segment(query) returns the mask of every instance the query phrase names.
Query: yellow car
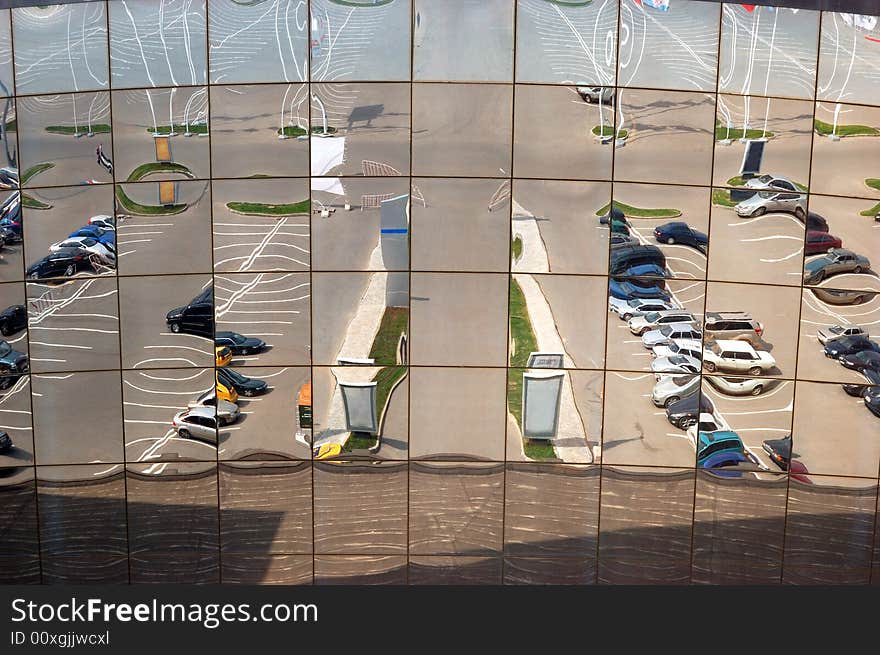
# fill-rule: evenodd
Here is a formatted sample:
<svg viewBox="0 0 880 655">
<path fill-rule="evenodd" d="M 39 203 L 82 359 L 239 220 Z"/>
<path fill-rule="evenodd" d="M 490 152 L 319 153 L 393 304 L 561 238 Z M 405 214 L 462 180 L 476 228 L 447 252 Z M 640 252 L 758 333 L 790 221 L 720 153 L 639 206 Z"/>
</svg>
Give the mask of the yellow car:
<svg viewBox="0 0 880 655">
<path fill-rule="evenodd" d="M 339 444 L 324 444 L 312 450 L 314 459 L 326 459 L 340 455 L 342 452 L 342 446 Z"/>
<path fill-rule="evenodd" d="M 224 400 L 235 403 L 238 399 L 238 394 L 236 390 L 228 387 L 218 380 L 216 380 L 216 389 L 217 399 Z"/>
<path fill-rule="evenodd" d="M 225 366 L 231 362 L 232 358 L 232 352 L 230 348 L 226 346 L 219 346 L 215 348 L 216 367 L 221 367 Z"/>
</svg>

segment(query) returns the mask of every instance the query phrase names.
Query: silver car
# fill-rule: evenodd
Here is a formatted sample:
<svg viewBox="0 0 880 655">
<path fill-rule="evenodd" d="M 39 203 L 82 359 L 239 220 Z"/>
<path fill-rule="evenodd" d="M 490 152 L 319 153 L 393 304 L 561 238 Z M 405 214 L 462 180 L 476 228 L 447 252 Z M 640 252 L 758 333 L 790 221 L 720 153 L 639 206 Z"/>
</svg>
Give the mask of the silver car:
<svg viewBox="0 0 880 655">
<path fill-rule="evenodd" d="M 700 390 L 700 375 L 682 375 L 680 376 L 663 376 L 654 385 L 651 398 L 654 405 L 660 407 L 666 407 Z"/>
<path fill-rule="evenodd" d="M 671 343 L 674 339 L 702 339 L 702 334 L 698 327 L 691 323 L 675 323 L 666 325 L 659 329 L 651 330 L 642 335 L 642 341 L 645 348 L 651 349 L 659 345 Z"/>
<path fill-rule="evenodd" d="M 614 87 L 592 86 L 578 86 L 577 91 L 584 101 L 588 103 L 596 103 L 609 104 L 613 103 L 614 97 Z"/>
<path fill-rule="evenodd" d="M 840 325 L 836 324 L 829 327 L 820 328 L 817 332 L 817 337 L 819 342 L 824 345 L 830 340 L 848 336 L 863 336 L 867 338 L 869 336 L 868 331 L 861 327 L 856 325 Z"/>
<path fill-rule="evenodd" d="M 188 438 L 205 441 L 217 446 L 218 439 L 217 434 L 217 421 L 214 407 L 194 407 L 180 412 L 173 417 L 172 424 L 181 438 Z"/>
<path fill-rule="evenodd" d="M 199 396 L 196 400 L 192 401 L 188 404 L 188 408 L 205 407 L 209 407 L 216 408 L 216 415 L 219 420 L 220 425 L 228 425 L 233 423 L 240 418 L 240 409 L 237 404 L 222 399 L 218 400 L 216 396 L 216 389 L 210 389 Z"/>
<path fill-rule="evenodd" d="M 738 216 L 746 218 L 760 216 L 768 212 L 784 212 L 791 213 L 803 220 L 806 215 L 807 199 L 806 194 L 786 191 L 764 190 L 756 193 L 748 199 L 742 201 L 735 206 L 735 211 Z"/>
<path fill-rule="evenodd" d="M 768 379 L 756 378 L 745 378 L 722 376 L 705 376 L 708 381 L 718 390 L 727 395 L 751 395 L 756 396 L 761 394 L 768 386 L 772 381 Z"/>
<path fill-rule="evenodd" d="M 687 355 L 672 355 L 670 356 L 655 358 L 651 364 L 651 370 L 656 374 L 698 374 L 701 369 L 701 360 Z"/>
<path fill-rule="evenodd" d="M 764 174 L 747 180 L 744 186 L 751 189 L 761 190 L 772 189 L 786 191 L 797 191 L 798 187 L 791 179 L 785 176 L 779 175 Z"/>
</svg>

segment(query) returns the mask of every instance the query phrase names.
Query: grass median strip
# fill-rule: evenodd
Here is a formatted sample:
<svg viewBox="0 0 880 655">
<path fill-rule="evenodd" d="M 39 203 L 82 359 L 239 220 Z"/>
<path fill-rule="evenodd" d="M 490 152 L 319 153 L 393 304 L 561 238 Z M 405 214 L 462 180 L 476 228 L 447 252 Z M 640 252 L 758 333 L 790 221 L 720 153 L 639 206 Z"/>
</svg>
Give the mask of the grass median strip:
<svg viewBox="0 0 880 655">
<path fill-rule="evenodd" d="M 764 132 L 763 130 L 755 129 L 731 128 L 728 132 L 728 128 L 721 126 L 716 126 L 715 131 L 715 141 L 728 140 L 738 140 L 744 138 L 748 140 L 765 139 L 770 139 L 775 137 L 774 132 Z"/>
<path fill-rule="evenodd" d="M 34 198 L 26 194 L 22 193 L 21 198 L 22 206 L 26 208 L 40 210 L 44 210 L 51 209 L 53 205 L 45 203 Z"/>
<path fill-rule="evenodd" d="M 181 213 L 187 208 L 187 204 L 159 205 L 144 205 L 133 200 L 125 193 L 121 186 L 116 185 L 116 198 L 120 205 L 129 213 L 143 215 L 169 215 Z"/>
<path fill-rule="evenodd" d="M 307 199 L 294 203 L 278 204 L 247 202 L 229 202 L 225 204 L 229 209 L 242 214 L 253 215 L 273 215 L 284 216 L 298 214 L 305 214 L 309 213 L 310 207 L 310 201 Z"/>
<path fill-rule="evenodd" d="M 175 124 L 171 126 L 167 125 L 158 126 L 155 130 L 151 128 L 146 128 L 146 131 L 151 134 L 168 135 L 173 132 L 183 134 L 208 134 L 208 128 L 207 124 L 192 124 L 188 125 L 182 124 Z"/>
<path fill-rule="evenodd" d="M 861 216 L 876 216 L 880 211 L 880 202 L 879 202 L 870 208 L 862 211 L 860 213 Z"/>
<path fill-rule="evenodd" d="M 867 178 L 865 181 L 866 186 L 872 189 L 880 191 L 880 179 L 876 178 Z"/>
<path fill-rule="evenodd" d="M 615 208 L 622 212 L 626 217 L 647 218 L 672 218 L 681 216 L 682 212 L 678 209 L 658 208 L 648 209 L 650 208 L 640 208 L 631 206 L 614 200 L 613 204 Z M 602 216 L 608 214 L 610 207 L 610 203 L 605 205 L 596 211 L 596 216 Z"/>
<path fill-rule="evenodd" d="M 591 131 L 593 135 L 597 136 L 606 137 L 614 136 L 615 129 L 609 125 L 605 125 L 603 126 L 594 126 Z M 628 130 L 622 129 L 617 132 L 617 138 L 625 139 L 628 135 Z"/>
<path fill-rule="evenodd" d="M 44 162 L 35 165 L 27 169 L 21 176 L 20 184 L 24 185 L 32 178 L 45 171 L 55 167 L 55 164 L 51 162 Z"/>
<path fill-rule="evenodd" d="M 90 127 L 86 126 L 74 126 L 52 125 L 46 127 L 45 131 L 53 134 L 70 135 L 76 135 L 80 136 L 87 135 L 90 133 L 95 134 L 111 133 L 111 126 L 107 124 L 95 124 Z"/>
<path fill-rule="evenodd" d="M 716 189 L 718 188 L 712 190 L 712 204 L 727 207 L 735 207 L 738 203 L 732 200 L 730 196 L 730 191 L 726 189 Z"/>
<path fill-rule="evenodd" d="M 814 123 L 814 129 L 816 133 L 822 136 L 827 136 L 834 134 L 840 137 L 864 135 L 880 135 L 880 129 L 873 127 L 862 125 L 839 125 L 835 126 L 815 118 Z"/>
<path fill-rule="evenodd" d="M 305 128 L 298 126 L 286 126 L 276 130 L 276 134 L 288 137 L 297 137 L 304 136 L 306 132 Z M 312 134 L 324 134 L 323 126 L 312 126 L 311 130 Z M 334 134 L 338 131 L 334 127 L 328 126 L 326 133 L 329 134 Z"/>
<path fill-rule="evenodd" d="M 522 254 L 523 250 L 523 241 L 520 236 L 516 236 L 512 241 L 511 246 L 511 250 L 514 261 L 519 260 Z"/>
<path fill-rule="evenodd" d="M 130 173 L 127 179 L 128 182 L 136 182 L 150 175 L 158 173 L 178 173 L 194 180 L 195 176 L 189 168 L 184 165 L 173 162 L 148 162 L 137 167 Z"/>
</svg>

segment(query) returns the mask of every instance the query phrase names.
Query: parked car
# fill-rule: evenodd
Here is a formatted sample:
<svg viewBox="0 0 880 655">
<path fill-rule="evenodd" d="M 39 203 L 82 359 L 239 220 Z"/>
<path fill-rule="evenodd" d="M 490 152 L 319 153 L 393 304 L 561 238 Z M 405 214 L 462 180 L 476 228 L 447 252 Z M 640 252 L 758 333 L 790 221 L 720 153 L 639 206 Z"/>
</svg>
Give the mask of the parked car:
<svg viewBox="0 0 880 655">
<path fill-rule="evenodd" d="M 880 386 L 873 386 L 868 388 L 868 389 L 863 396 L 863 401 L 867 409 L 873 414 L 878 417 L 880 417 Z"/>
<path fill-rule="evenodd" d="M 670 343 L 657 345 L 652 350 L 654 357 L 667 357 L 675 355 L 685 355 L 698 360 L 702 360 L 702 354 L 703 346 L 701 340 L 691 339 L 673 339 Z"/>
<path fill-rule="evenodd" d="M 215 407 L 193 407 L 176 414 L 171 423 L 181 438 L 190 438 L 205 441 L 214 445 L 218 443 L 217 431 L 218 425 Z"/>
<path fill-rule="evenodd" d="M 638 239 L 628 234 L 624 234 L 617 232 L 612 232 L 610 235 L 610 241 L 611 245 L 635 244 L 639 243 Z"/>
<path fill-rule="evenodd" d="M 634 298 L 657 299 L 668 301 L 672 298 L 664 288 L 665 283 L 661 280 L 622 279 L 612 278 L 609 282 L 609 296 L 623 300 L 628 300 Z"/>
<path fill-rule="evenodd" d="M 788 470 L 790 464 L 792 445 L 792 436 L 790 434 L 781 438 L 764 440 L 762 446 L 763 450 L 767 453 L 770 459 L 782 470 Z"/>
<path fill-rule="evenodd" d="M 234 423 L 240 416 L 240 409 L 235 403 L 226 400 L 218 399 L 216 389 L 211 389 L 201 394 L 196 400 L 192 401 L 188 404 L 188 408 L 203 407 L 210 407 L 215 409 L 215 414 L 219 420 L 220 425 L 228 425 Z"/>
<path fill-rule="evenodd" d="M 805 220 L 801 217 L 799 217 L 805 224 L 807 230 L 810 231 L 829 232 L 829 226 L 826 219 L 822 216 L 814 212 L 808 212 Z"/>
<path fill-rule="evenodd" d="M 660 266 L 655 263 L 645 263 L 634 265 L 625 270 L 620 277 L 637 278 L 671 278 L 671 273 L 664 267 Z"/>
<path fill-rule="evenodd" d="M 847 368 L 859 371 L 863 374 L 868 371 L 875 371 L 880 372 L 880 353 L 870 350 L 864 350 L 854 354 L 846 355 L 839 360 L 842 365 Z"/>
<path fill-rule="evenodd" d="M 706 394 L 699 393 L 694 393 L 683 397 L 679 401 L 666 405 L 666 412 L 667 420 L 676 427 L 680 429 L 685 429 L 697 422 L 700 413 L 714 413 L 715 409 L 713 404 Z"/>
<path fill-rule="evenodd" d="M 699 374 L 701 367 L 700 360 L 691 356 L 685 355 L 673 355 L 669 356 L 655 358 L 651 364 L 651 370 L 656 374 Z"/>
<path fill-rule="evenodd" d="M 654 232 L 655 239 L 659 242 L 669 245 L 676 244 L 676 243 L 696 247 L 705 247 L 708 243 L 708 236 L 704 233 L 693 228 L 681 221 L 672 221 L 655 227 Z"/>
<path fill-rule="evenodd" d="M 249 378 L 241 374 L 233 368 L 227 367 L 216 369 L 218 379 L 226 386 L 235 390 L 240 395 L 245 397 L 260 395 L 268 391 L 268 384 L 263 380 L 253 378 Z"/>
<path fill-rule="evenodd" d="M 0 188 L 5 189 L 19 189 L 19 177 L 17 169 L 12 167 L 4 167 L 0 169 Z"/>
<path fill-rule="evenodd" d="M 741 477 L 747 471 L 759 470 L 744 453 L 733 450 L 723 450 L 721 451 L 712 453 L 706 456 L 699 464 L 700 468 L 710 470 L 711 473 L 722 477 Z"/>
<path fill-rule="evenodd" d="M 20 220 L 18 221 L 5 217 L 0 220 L 0 238 L 4 244 L 22 243 L 23 239 L 23 232 Z"/>
<path fill-rule="evenodd" d="M 27 310 L 24 305 L 19 304 L 17 305 L 12 305 L 4 309 L 0 314 L 0 332 L 4 337 L 12 335 L 22 330 L 27 327 L 28 317 Z"/>
<path fill-rule="evenodd" d="M 835 324 L 828 327 L 820 328 L 817 332 L 817 338 L 820 343 L 824 345 L 830 340 L 848 336 L 859 336 L 868 337 L 868 333 L 863 327 L 850 324 L 845 325 Z"/>
<path fill-rule="evenodd" d="M 238 333 L 230 331 L 217 331 L 215 334 L 215 345 L 228 347 L 233 355 L 247 355 L 260 352 L 264 350 L 266 346 L 265 341 L 252 337 L 246 337 Z"/>
<path fill-rule="evenodd" d="M 611 245 L 609 260 L 609 274 L 615 276 L 623 275 L 625 271 L 637 265 L 654 264 L 665 269 L 666 265 L 665 255 L 657 246 L 636 244 Z"/>
<path fill-rule="evenodd" d="M 833 248 L 842 248 L 842 241 L 841 239 L 826 232 L 811 230 L 806 233 L 805 247 L 804 251 L 805 255 L 812 255 L 824 253 Z"/>
<path fill-rule="evenodd" d="M 0 430 L 0 454 L 4 454 L 10 451 L 14 446 L 13 442 L 11 438 L 6 431 Z"/>
<path fill-rule="evenodd" d="M 26 277 L 30 279 L 41 279 L 57 277 L 71 277 L 80 271 L 92 269 L 88 255 L 85 251 L 77 248 L 64 248 L 50 253 L 29 266 L 26 271 Z"/>
<path fill-rule="evenodd" d="M 576 90 L 585 102 L 592 103 L 612 104 L 614 100 L 614 87 L 600 86 L 577 86 Z"/>
<path fill-rule="evenodd" d="M 746 341 L 757 347 L 765 345 L 763 338 L 764 329 L 762 324 L 745 312 L 706 312 L 704 318 L 704 330 L 708 340 L 721 340 L 725 339 Z"/>
<path fill-rule="evenodd" d="M 640 336 L 651 330 L 656 329 L 664 325 L 675 323 L 683 323 L 698 324 L 698 319 L 691 313 L 684 310 L 667 310 L 663 311 L 653 312 L 631 318 L 628 322 L 629 329 L 632 334 Z"/>
<path fill-rule="evenodd" d="M 218 399 L 234 403 L 237 402 L 239 397 L 237 392 L 234 387 L 226 385 L 219 380 L 219 376 L 215 376 L 215 391 Z"/>
<path fill-rule="evenodd" d="M 606 225 L 613 221 L 621 222 L 628 225 L 628 222 L 623 211 L 617 206 L 612 204 L 607 213 L 600 216 L 598 220 L 600 225 Z"/>
<path fill-rule="evenodd" d="M 864 336 L 857 335 L 855 336 L 846 336 L 837 338 L 827 341 L 823 350 L 824 356 L 834 359 L 841 359 L 846 356 L 858 353 L 864 351 L 880 352 L 880 345 Z"/>
<path fill-rule="evenodd" d="M 215 366 L 219 368 L 228 365 L 232 360 L 232 352 L 230 348 L 226 346 L 215 346 Z"/>
<path fill-rule="evenodd" d="M 115 247 L 116 235 L 115 230 L 108 230 L 95 225 L 87 225 L 68 235 L 68 238 L 83 237 L 91 237 L 103 244 L 108 244 Z"/>
<path fill-rule="evenodd" d="M 756 396 L 761 394 L 773 381 L 769 379 L 755 378 L 745 378 L 722 376 L 706 376 L 706 378 L 713 386 L 724 394 L 737 396 L 742 395 L 751 395 Z"/>
<path fill-rule="evenodd" d="M 650 330 L 642 335 L 642 341 L 645 348 L 651 349 L 658 345 L 671 343 L 674 339 L 702 339 L 702 334 L 698 326 L 692 323 L 672 323 L 657 329 Z"/>
<path fill-rule="evenodd" d="M 870 370 L 865 371 L 864 375 L 868 383 L 867 384 L 855 383 L 849 383 L 841 385 L 843 389 L 848 395 L 861 398 L 862 398 L 869 387 L 880 385 L 880 372 Z"/>
<path fill-rule="evenodd" d="M 697 463 L 698 467 L 703 467 L 708 457 L 716 453 L 723 452 L 733 452 L 744 454 L 745 449 L 742 441 L 738 434 L 730 430 L 716 430 L 718 431 L 699 432 L 697 440 Z"/>
<path fill-rule="evenodd" d="M 84 251 L 90 256 L 95 258 L 101 264 L 113 266 L 116 262 L 116 254 L 114 245 L 111 243 L 102 243 L 92 237 L 73 237 L 53 244 L 49 246 L 49 251 L 54 252 L 67 248 Z"/>
<path fill-rule="evenodd" d="M 804 284 L 818 284 L 831 275 L 843 273 L 859 273 L 870 270 L 871 264 L 867 257 L 842 248 L 836 248 L 829 250 L 825 255 L 805 262 Z"/>
<path fill-rule="evenodd" d="M 166 315 L 166 321 L 170 330 L 175 333 L 186 333 L 213 339 L 214 335 L 214 318 L 213 287 L 209 286 L 185 306 L 172 309 Z"/>
<path fill-rule="evenodd" d="M 116 227 L 115 217 L 108 215 L 96 215 L 89 218 L 88 224 L 93 225 L 105 230 L 111 230 L 115 231 Z"/>
<path fill-rule="evenodd" d="M 756 193 L 750 197 L 738 203 L 734 208 L 737 215 L 743 218 L 758 217 L 770 212 L 785 212 L 793 214 L 802 220 L 807 214 L 807 198 L 805 194 L 782 191 L 765 190 Z"/>
<path fill-rule="evenodd" d="M 797 191 L 798 187 L 791 179 L 785 176 L 778 175 L 765 174 L 748 179 L 745 183 L 746 188 L 759 190 L 776 189 L 791 191 Z"/>
<path fill-rule="evenodd" d="M 704 412 L 698 416 L 698 422 L 688 427 L 686 431 L 687 435 L 691 438 L 694 444 L 698 444 L 698 434 L 701 432 L 713 432 L 717 431 L 730 430 L 730 427 L 724 419 L 712 413 Z"/>
<path fill-rule="evenodd" d="M 667 407 L 692 394 L 696 393 L 700 388 L 700 377 L 691 375 L 682 375 L 664 377 L 656 381 L 653 388 L 651 397 L 654 405 L 658 407 Z"/>
<path fill-rule="evenodd" d="M 9 343 L 4 340 L 0 340 L 0 376 L 19 376 L 28 372 L 29 368 L 28 354 L 15 350 Z"/>
<path fill-rule="evenodd" d="M 748 372 L 750 376 L 757 376 L 775 367 L 777 362 L 769 352 L 755 350 L 752 345 L 745 341 L 729 340 L 718 340 L 704 348 L 703 363 L 709 373 L 720 370 Z"/>
<path fill-rule="evenodd" d="M 626 300 L 612 297 L 609 297 L 609 310 L 618 314 L 622 320 L 628 320 L 632 317 L 655 311 L 659 311 L 677 308 L 676 303 L 659 299 L 650 299 L 634 298 Z"/>
<path fill-rule="evenodd" d="M 818 299 L 826 303 L 836 305 L 858 305 L 872 300 L 878 293 L 864 290 L 838 289 L 831 289 L 816 287 L 811 287 L 810 292 Z"/>
</svg>

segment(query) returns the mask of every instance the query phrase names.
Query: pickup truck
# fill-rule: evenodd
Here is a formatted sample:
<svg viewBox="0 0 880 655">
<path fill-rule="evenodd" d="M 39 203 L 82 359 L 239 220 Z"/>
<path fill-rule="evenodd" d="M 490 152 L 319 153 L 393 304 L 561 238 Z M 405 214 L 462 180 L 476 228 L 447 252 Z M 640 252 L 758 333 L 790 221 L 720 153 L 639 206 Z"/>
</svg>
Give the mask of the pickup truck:
<svg viewBox="0 0 880 655">
<path fill-rule="evenodd" d="M 719 370 L 746 372 L 750 375 L 756 376 L 776 367 L 776 361 L 769 352 L 756 350 L 752 345 L 745 341 L 733 340 L 717 340 L 704 348 L 703 363 L 707 371 L 712 372 Z"/>
</svg>

